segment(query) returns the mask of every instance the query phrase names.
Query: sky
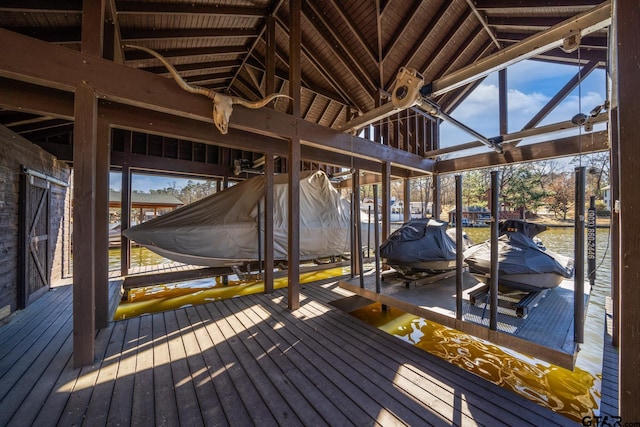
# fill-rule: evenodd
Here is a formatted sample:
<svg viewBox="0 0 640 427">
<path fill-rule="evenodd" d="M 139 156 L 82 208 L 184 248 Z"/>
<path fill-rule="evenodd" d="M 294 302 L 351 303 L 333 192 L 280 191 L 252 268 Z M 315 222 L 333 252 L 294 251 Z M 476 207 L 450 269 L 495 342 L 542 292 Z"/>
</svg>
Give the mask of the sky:
<svg viewBox="0 0 640 427">
<path fill-rule="evenodd" d="M 527 60 L 511 65 L 507 70 L 508 132 L 512 133 L 521 129 L 578 71 L 577 66 L 555 64 L 539 61 Z M 489 75 L 451 114 L 452 117 L 484 136 L 489 138 L 499 135 L 498 100 L 498 72 Z M 606 98 L 606 78 L 604 70 L 595 70 L 581 82 L 575 90 L 542 121 L 541 125 L 570 120 L 578 111 L 588 115 L 593 108 L 603 103 Z M 175 186 L 182 189 L 189 179 L 143 174 L 134 174 L 132 178 L 132 189 L 141 192 Z M 441 148 L 477 140 L 474 137 L 445 121 L 441 126 Z M 121 187 L 120 174 L 112 171 L 110 178 L 110 188 L 120 192 Z M 458 154 L 463 156 L 479 152 L 489 152 L 489 148 L 481 147 L 473 150 L 467 150 Z M 564 137 L 578 131 L 571 131 L 554 134 L 554 136 Z M 544 138 L 537 137 L 525 140 L 522 144 L 538 141 Z M 605 128 L 601 126 L 595 130 Z"/>
<path fill-rule="evenodd" d="M 507 86 L 508 132 L 512 133 L 520 130 L 578 71 L 578 66 L 554 64 L 538 61 L 526 60 L 513 65 L 507 69 Z M 499 135 L 498 100 L 498 72 L 489 75 L 451 114 L 452 117 L 484 136 L 490 138 Z M 606 78 L 604 70 L 595 70 L 581 82 L 579 87 L 573 90 L 541 123 L 542 125 L 569 120 L 580 111 L 588 115 L 593 108 L 603 103 L 606 98 Z M 472 136 L 449 123 L 445 122 L 441 125 L 441 148 L 477 140 Z M 489 148 L 481 147 L 472 152 L 488 152 Z M 576 132 L 569 132 L 554 134 L 563 137 Z M 472 151 L 468 149 L 460 155 L 469 155 Z M 539 137 L 529 139 L 530 142 L 543 139 Z"/>
</svg>

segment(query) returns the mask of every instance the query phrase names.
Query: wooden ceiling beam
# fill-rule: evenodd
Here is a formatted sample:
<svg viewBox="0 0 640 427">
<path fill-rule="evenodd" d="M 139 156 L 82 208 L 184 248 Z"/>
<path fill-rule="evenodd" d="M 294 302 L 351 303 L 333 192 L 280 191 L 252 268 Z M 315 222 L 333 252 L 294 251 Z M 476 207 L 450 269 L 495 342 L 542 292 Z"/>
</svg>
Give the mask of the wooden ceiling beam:
<svg viewBox="0 0 640 427">
<path fill-rule="evenodd" d="M 377 92 L 377 86 L 367 71 L 362 65 L 360 60 L 357 59 L 347 44 L 340 35 L 333 31 L 332 26 L 323 18 L 321 13 L 315 6 L 308 2 L 305 2 L 302 7 L 303 13 L 306 18 L 313 26 L 326 44 L 333 52 L 337 61 L 341 63 L 346 69 L 350 70 L 355 80 L 369 96 L 371 100 L 376 100 L 372 93 Z"/>
<path fill-rule="evenodd" d="M 82 0 L 74 0 L 56 1 L 54 2 L 50 0 L 3 0 L 0 4 L 0 11 L 4 12 L 25 13 L 31 13 L 35 12 L 42 13 L 81 14 L 82 12 Z"/>
<path fill-rule="evenodd" d="M 231 46 L 219 46 L 192 48 L 174 49 L 159 49 L 156 51 L 166 58 L 171 58 L 197 56 L 222 55 L 233 54 L 246 54 L 249 50 L 245 45 L 233 45 Z M 157 61 L 154 57 L 143 51 L 130 49 L 126 51 L 126 62 L 147 60 L 155 62 Z"/>
<path fill-rule="evenodd" d="M 505 146 L 505 154 L 500 154 L 493 152 L 476 154 L 460 158 L 437 161 L 436 166 L 436 173 L 441 174 L 485 168 L 514 163 L 536 161 L 609 150 L 607 130 L 586 134 L 573 136 L 551 141 L 515 147 L 511 146 Z"/>
<path fill-rule="evenodd" d="M 414 0 L 409 13 L 407 14 L 408 18 L 407 21 L 403 21 L 399 27 L 394 33 L 387 44 L 387 46 L 384 46 L 382 50 L 382 62 L 384 63 L 388 56 L 389 52 L 393 51 L 398 41 L 404 37 L 406 32 L 411 28 L 409 24 L 418 14 L 417 13 L 421 6 L 423 2 L 422 0 Z"/>
<path fill-rule="evenodd" d="M 556 7 L 565 9 L 568 8 L 578 8 L 583 9 L 600 4 L 603 0 L 528 0 L 524 2 L 521 0 L 475 0 L 476 8 L 479 10 L 506 9 L 511 10 L 536 8 L 547 9 Z"/>
<path fill-rule="evenodd" d="M 259 36 L 259 32 L 255 29 L 251 28 L 208 28 L 206 29 L 164 29 L 160 30 L 152 29 L 141 29 L 121 30 L 123 40 L 129 42 L 134 41 L 157 40 L 178 40 L 190 38 L 199 39 L 222 38 L 254 38 Z"/>
<path fill-rule="evenodd" d="M 608 42 L 606 34 L 604 33 L 601 35 L 597 35 L 593 34 L 589 36 L 581 37 L 580 44 L 581 48 L 586 49 L 608 50 Z M 505 32 L 504 31 L 497 33 L 496 37 L 501 42 L 512 44 L 519 42 L 534 34 L 534 32 Z"/>
<path fill-rule="evenodd" d="M 408 53 L 400 63 L 404 66 L 415 67 L 415 57 L 422 47 L 430 38 L 434 29 L 438 23 L 445 15 L 448 9 L 453 3 L 445 0 L 434 16 L 430 19 L 428 24 L 424 29 L 418 38 L 418 42 L 414 44 L 414 49 Z M 393 74 L 389 76 L 383 87 L 390 91 L 390 87 L 394 82 L 397 74 Z"/>
<path fill-rule="evenodd" d="M 226 60 L 224 61 L 217 61 L 199 62 L 173 65 L 178 72 L 182 72 L 208 69 L 233 68 L 241 66 L 241 60 Z M 139 67 L 138 69 L 157 74 L 169 74 L 169 72 L 165 66 L 151 66 L 149 67 Z"/>
<path fill-rule="evenodd" d="M 308 48 L 306 48 L 304 38 L 302 39 L 302 54 L 309 62 L 340 95 L 344 102 L 362 110 L 362 106 L 357 103 L 348 95 L 349 91 L 342 87 L 342 85 L 334 75 L 310 52 Z M 285 31 L 288 35 L 288 26 L 278 17 L 276 17 L 276 21 L 283 31 Z M 288 64 L 288 55 L 287 57 L 287 61 L 283 61 Z"/>
<path fill-rule="evenodd" d="M 449 30 L 441 39 L 439 44 L 433 49 L 432 53 L 428 58 L 418 69 L 426 79 L 428 77 L 427 72 L 432 64 L 436 63 L 435 59 L 436 59 L 450 42 L 454 40 L 454 36 L 462 25 L 473 16 L 472 10 L 468 10 L 461 15 L 456 22 L 451 25 Z M 459 47 L 455 55 L 451 56 L 453 59 L 458 58 L 458 55 L 468 47 L 469 39 L 473 40 L 482 30 L 481 25 L 476 25 L 471 35 Z M 443 73 L 452 66 L 452 63 L 444 63 L 443 65 L 448 66 L 445 71 L 439 70 L 435 73 L 428 74 L 430 75 L 432 80 L 436 78 L 442 77 Z"/>
<path fill-rule="evenodd" d="M 347 26 L 350 32 L 355 38 L 362 47 L 373 62 L 377 63 L 378 61 L 376 54 L 372 48 L 363 37 L 361 33 L 357 28 L 350 15 L 346 12 L 344 8 L 341 4 L 334 0 L 329 0 L 329 3 L 333 6 Z"/>
<path fill-rule="evenodd" d="M 99 98 L 137 107 L 206 122 L 210 129 L 212 138 L 224 139 L 212 126 L 211 101 L 204 97 L 188 93 L 180 88 L 172 80 L 78 52 L 17 34 L 0 28 L 0 37 L 5 42 L 0 45 L 0 76 L 39 85 L 72 92 L 84 81 L 91 81 Z M 253 110 L 238 106 L 234 109 L 229 128 L 242 130 L 257 135 L 288 139 L 298 134 L 303 144 L 337 153 L 379 162 L 384 159 L 394 165 L 425 173 L 433 170 L 433 161 L 422 157 L 327 128 L 268 108 Z"/>
<path fill-rule="evenodd" d="M 507 16 L 487 16 L 487 24 L 491 27 L 496 27 L 507 28 L 511 27 L 518 28 L 522 27 L 523 28 L 536 29 L 539 31 L 552 27 L 564 21 L 564 18 L 554 17 L 530 16 L 525 17 Z"/>
<path fill-rule="evenodd" d="M 268 13 L 268 8 L 219 5 L 209 5 L 190 3 L 172 3 L 129 1 L 118 0 L 118 13 L 122 15 L 188 15 L 211 16 L 223 16 L 227 15 L 249 17 L 265 17 Z"/>
</svg>

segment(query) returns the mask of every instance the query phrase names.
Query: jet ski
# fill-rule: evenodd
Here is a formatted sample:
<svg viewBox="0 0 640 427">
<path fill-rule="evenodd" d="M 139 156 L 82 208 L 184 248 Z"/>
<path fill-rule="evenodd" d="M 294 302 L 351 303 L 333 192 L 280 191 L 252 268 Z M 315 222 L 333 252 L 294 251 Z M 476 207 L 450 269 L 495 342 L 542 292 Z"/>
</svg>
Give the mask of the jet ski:
<svg viewBox="0 0 640 427">
<path fill-rule="evenodd" d="M 456 243 L 447 233 L 447 224 L 433 219 L 422 218 L 411 220 L 392 233 L 380 247 L 380 256 L 386 259 L 386 264 L 393 268 L 401 274 L 407 276 L 437 273 L 456 269 Z"/>
<path fill-rule="evenodd" d="M 530 223 L 518 220 L 509 220 L 500 222 L 499 227 L 498 252 L 498 284 L 514 289 L 530 292 L 556 287 L 566 278 L 573 278 L 574 268 L 574 260 L 568 257 L 556 253 L 546 248 L 535 236 L 547 229 L 544 225 Z M 464 253 L 464 259 L 470 268 L 470 272 L 489 277 L 491 269 L 491 249 L 490 240 L 470 247 Z"/>
</svg>

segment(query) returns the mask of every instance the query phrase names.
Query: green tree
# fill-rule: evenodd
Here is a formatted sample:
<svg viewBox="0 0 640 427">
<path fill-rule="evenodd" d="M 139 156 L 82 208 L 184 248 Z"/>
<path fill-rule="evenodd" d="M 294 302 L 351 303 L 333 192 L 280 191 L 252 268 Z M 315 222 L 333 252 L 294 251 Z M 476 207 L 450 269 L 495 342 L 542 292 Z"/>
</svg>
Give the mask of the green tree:
<svg viewBox="0 0 640 427">
<path fill-rule="evenodd" d="M 504 201 L 508 203 L 513 207 L 522 209 L 522 219 L 526 219 L 526 210 L 536 211 L 543 203 L 547 193 L 543 188 L 541 183 L 542 179 L 541 175 L 535 173 L 531 166 L 526 164 L 511 165 L 507 168 L 506 179 L 503 183 L 501 194 Z"/>
</svg>

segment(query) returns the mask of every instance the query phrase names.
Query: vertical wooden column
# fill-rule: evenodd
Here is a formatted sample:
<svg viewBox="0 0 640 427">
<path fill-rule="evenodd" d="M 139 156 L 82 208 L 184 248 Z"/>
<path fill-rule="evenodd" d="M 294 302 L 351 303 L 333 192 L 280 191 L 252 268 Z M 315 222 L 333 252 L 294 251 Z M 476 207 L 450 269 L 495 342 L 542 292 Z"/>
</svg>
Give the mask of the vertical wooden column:
<svg viewBox="0 0 640 427">
<path fill-rule="evenodd" d="M 499 122 L 500 134 L 504 135 L 508 133 L 508 109 L 507 96 L 508 92 L 507 81 L 507 69 L 501 69 L 498 74 L 499 80 Z"/>
<path fill-rule="evenodd" d="M 276 19 L 272 14 L 266 17 L 266 41 L 267 45 L 266 66 L 266 76 L 265 89 L 267 95 L 274 93 L 275 91 L 276 45 L 275 33 L 276 27 Z"/>
<path fill-rule="evenodd" d="M 574 341 L 579 344 L 584 342 L 584 248 L 585 202 L 585 181 L 586 167 L 575 167 L 575 189 L 574 232 L 574 258 L 575 262 L 574 283 Z"/>
<path fill-rule="evenodd" d="M 129 165 L 128 155 L 126 150 L 130 150 L 130 141 L 125 143 L 125 162 L 123 165 L 121 173 L 121 230 L 123 231 L 131 227 L 131 173 Z M 121 234 L 121 275 L 126 277 L 129 273 L 131 253 L 130 252 L 130 240 L 125 236 Z"/>
<path fill-rule="evenodd" d="M 269 150 L 265 154 L 265 182 L 264 189 L 265 193 L 264 216 L 264 238 L 265 242 L 264 249 L 265 268 L 264 279 L 264 289 L 265 293 L 271 293 L 274 289 L 274 276 L 273 272 L 274 260 L 274 169 L 273 152 Z"/>
<path fill-rule="evenodd" d="M 491 247 L 490 270 L 490 281 L 489 285 L 490 289 L 490 330 L 497 331 L 498 288 L 498 248 L 499 226 L 499 198 L 500 176 L 498 171 L 491 171 L 491 214 L 490 243 Z M 456 220 L 461 224 L 462 218 Z"/>
<path fill-rule="evenodd" d="M 456 194 L 455 198 L 456 204 L 455 208 L 456 218 L 456 320 L 462 320 L 463 312 L 463 246 L 462 211 L 462 188 L 463 180 L 462 175 L 455 175 L 455 188 Z"/>
<path fill-rule="evenodd" d="M 97 99 L 93 85 L 83 81 L 76 86 L 74 101 L 74 127 L 73 160 L 74 173 L 73 186 L 73 301 L 73 346 L 74 350 L 73 363 L 76 368 L 93 364 L 95 352 L 96 310 L 96 267 L 96 171 L 97 145 Z M 81 40 L 81 52 L 102 57 L 104 11 L 104 0 L 100 1 L 83 0 L 83 6 Z"/>
<path fill-rule="evenodd" d="M 95 219 L 96 241 L 95 282 L 96 328 L 105 328 L 109 321 L 109 305 L 108 260 L 109 238 L 108 234 L 109 214 L 109 184 L 110 146 L 110 129 L 109 124 L 104 118 L 98 119 L 97 132 L 96 164 Z"/>
<path fill-rule="evenodd" d="M 361 275 L 362 271 L 361 267 L 362 255 L 362 243 L 363 239 L 362 234 L 362 227 L 360 205 L 360 184 L 359 182 L 360 170 L 356 169 L 352 176 L 352 218 L 354 233 L 353 232 L 354 238 L 351 246 L 352 250 L 351 255 L 351 261 L 352 277 L 356 275 Z"/>
<path fill-rule="evenodd" d="M 95 197 L 96 183 L 95 176 L 96 154 L 97 112 L 97 100 L 93 87 L 87 84 L 81 84 L 76 88 L 74 106 L 74 116 L 75 120 L 74 131 L 73 160 L 74 164 L 73 197 L 74 204 L 73 213 L 73 334 L 74 356 L 73 360 L 75 368 L 93 364 L 95 352 L 95 251 L 96 244 L 95 233 Z"/>
<path fill-rule="evenodd" d="M 390 162 L 383 162 L 382 166 L 382 226 L 381 241 L 386 239 L 390 233 L 390 222 L 391 204 L 390 200 L 391 184 L 391 166 Z"/>
<path fill-rule="evenodd" d="M 293 310 L 299 309 L 300 304 L 299 262 L 300 242 L 300 162 L 301 158 L 300 149 L 300 138 L 298 133 L 294 131 L 294 135 L 289 142 L 288 169 L 289 175 L 289 210 L 288 259 L 289 263 L 288 274 L 288 309 Z M 294 118 L 301 118 L 301 67 L 300 63 L 301 55 L 301 0 L 290 0 L 290 57 L 289 72 L 291 104 L 291 113 Z"/>
<path fill-rule="evenodd" d="M 637 422 L 640 418 L 640 356 L 640 289 L 638 285 L 640 281 L 640 242 L 638 238 L 640 234 L 640 158 L 637 154 L 637 144 L 640 139 L 640 121 L 637 116 L 640 111 L 640 78 L 640 64 L 638 60 L 640 56 L 640 10 L 636 2 L 628 1 L 614 1 L 618 56 L 618 129 L 620 192 L 620 251 L 621 257 L 620 286 L 620 343 L 619 414 L 624 422 Z"/>
<path fill-rule="evenodd" d="M 403 187 L 404 209 L 404 215 L 403 219 L 405 223 L 412 219 L 411 218 L 411 180 L 408 178 L 403 178 Z"/>
<path fill-rule="evenodd" d="M 440 176 L 437 174 L 433 176 L 432 186 L 433 194 L 432 198 L 433 202 L 432 207 L 432 217 L 440 221 L 441 209 L 441 181 Z M 432 147 L 434 150 L 440 148 L 440 135 L 439 130 L 440 120 L 436 119 L 432 124 L 432 134 L 433 136 Z"/>
</svg>

